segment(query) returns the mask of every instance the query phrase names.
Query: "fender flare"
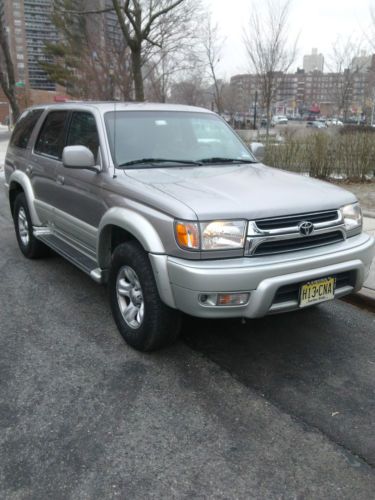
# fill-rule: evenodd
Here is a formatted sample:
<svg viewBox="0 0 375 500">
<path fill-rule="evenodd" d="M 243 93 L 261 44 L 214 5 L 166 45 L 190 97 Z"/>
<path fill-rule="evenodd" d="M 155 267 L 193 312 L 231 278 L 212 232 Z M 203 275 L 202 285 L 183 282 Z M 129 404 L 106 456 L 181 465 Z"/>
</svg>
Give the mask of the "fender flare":
<svg viewBox="0 0 375 500">
<path fill-rule="evenodd" d="M 129 209 L 118 207 L 113 207 L 105 213 L 100 222 L 98 230 L 97 251 L 97 261 L 101 269 L 106 269 L 110 266 L 111 252 L 111 230 L 113 225 L 123 229 L 132 235 L 142 245 L 147 253 L 165 254 L 165 249 L 157 232 L 150 222 L 143 216 Z"/>
<path fill-rule="evenodd" d="M 31 219 L 34 226 L 41 226 L 42 224 L 38 216 L 36 211 L 34 202 L 35 198 L 30 179 L 25 173 L 19 170 L 15 170 L 10 176 L 9 181 L 9 194 L 12 189 L 12 184 L 16 183 L 20 185 L 24 191 L 28 206 L 30 214 Z"/>
</svg>

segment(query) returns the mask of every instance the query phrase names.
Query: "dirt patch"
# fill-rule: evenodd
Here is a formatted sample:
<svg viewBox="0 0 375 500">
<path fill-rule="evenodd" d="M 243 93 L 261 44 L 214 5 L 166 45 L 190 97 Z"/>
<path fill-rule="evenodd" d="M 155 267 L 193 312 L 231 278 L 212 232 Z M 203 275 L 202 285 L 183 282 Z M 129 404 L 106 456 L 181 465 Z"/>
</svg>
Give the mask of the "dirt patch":
<svg viewBox="0 0 375 500">
<path fill-rule="evenodd" d="M 335 181 L 334 183 L 339 186 L 344 188 L 354 193 L 358 199 L 360 203 L 363 210 L 368 211 L 375 212 L 375 181 L 371 181 L 364 183 L 358 183 L 347 181 L 341 181 L 339 182 Z"/>
</svg>

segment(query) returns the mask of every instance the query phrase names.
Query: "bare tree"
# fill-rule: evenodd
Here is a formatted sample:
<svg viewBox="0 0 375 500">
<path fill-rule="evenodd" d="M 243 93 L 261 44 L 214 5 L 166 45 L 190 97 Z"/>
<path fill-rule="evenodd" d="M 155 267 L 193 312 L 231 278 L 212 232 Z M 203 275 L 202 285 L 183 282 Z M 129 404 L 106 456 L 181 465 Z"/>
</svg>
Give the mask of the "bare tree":
<svg viewBox="0 0 375 500">
<path fill-rule="evenodd" d="M 161 50 L 166 42 L 165 35 L 165 27 L 168 26 L 169 39 L 179 38 L 181 40 L 186 34 L 187 27 L 194 16 L 196 0 L 112 0 L 112 6 L 104 9 L 83 10 L 80 14 L 91 14 L 115 11 L 118 19 L 121 31 L 131 54 L 132 70 L 136 100 L 144 102 L 144 83 L 142 71 L 146 62 L 157 49 Z M 160 29 L 164 26 L 164 31 Z"/>
<path fill-rule="evenodd" d="M 225 41 L 224 39 L 220 37 L 218 25 L 217 24 L 213 24 L 211 15 L 209 14 L 203 30 L 202 39 L 203 59 L 207 66 L 210 79 L 212 83 L 214 91 L 213 92 L 214 101 L 219 114 L 223 114 L 223 81 L 218 79 L 217 74 L 217 66 L 220 61 L 222 48 Z"/>
<path fill-rule="evenodd" d="M 170 93 L 172 85 L 179 79 L 186 79 L 187 75 L 191 77 L 199 64 L 199 60 L 195 50 L 191 50 L 195 46 L 197 28 L 196 23 L 197 18 L 193 15 L 182 24 L 178 16 L 178 12 L 172 11 L 167 17 L 160 20 L 159 27 L 159 44 L 160 48 L 151 46 L 144 53 L 143 79 L 145 88 L 144 90 L 146 98 L 162 102 L 166 102 Z M 190 0 L 190 8 L 193 4 Z"/>
<path fill-rule="evenodd" d="M 244 41 L 248 56 L 251 68 L 258 77 L 260 94 L 263 101 L 263 106 L 266 112 L 267 118 L 267 138 L 269 134 L 269 127 L 271 116 L 271 109 L 277 90 L 277 85 L 278 81 L 290 68 L 295 59 L 296 53 L 296 49 L 298 36 L 291 45 L 288 42 L 288 20 L 291 2 L 290 0 L 265 0 L 265 12 L 254 6 L 249 22 L 248 28 L 245 32 Z"/>
<path fill-rule="evenodd" d="M 10 104 L 14 121 L 16 121 L 20 113 L 19 106 L 17 100 L 15 75 L 13 63 L 8 42 L 8 36 L 3 16 L 0 16 L 0 84 L 2 89 Z"/>
<path fill-rule="evenodd" d="M 365 56 L 361 49 L 361 42 L 350 38 L 346 40 L 339 39 L 335 43 L 332 49 L 332 53 L 330 57 L 327 65 L 332 73 L 335 80 L 331 93 L 331 98 L 334 103 L 336 112 L 346 120 L 348 116 L 350 107 L 353 103 L 353 92 L 356 81 L 358 79 L 367 72 L 370 58 Z"/>
<path fill-rule="evenodd" d="M 202 78 L 198 75 L 192 75 L 190 78 L 178 81 L 172 85 L 170 101 L 172 102 L 194 106 L 205 106 L 206 102 L 204 86 L 203 85 Z"/>
<path fill-rule="evenodd" d="M 230 117 L 232 125 L 234 124 L 234 117 L 236 112 L 240 110 L 237 109 L 236 96 L 236 91 L 233 85 L 230 84 L 230 82 L 225 82 L 222 87 L 222 99 L 223 107 Z"/>
</svg>

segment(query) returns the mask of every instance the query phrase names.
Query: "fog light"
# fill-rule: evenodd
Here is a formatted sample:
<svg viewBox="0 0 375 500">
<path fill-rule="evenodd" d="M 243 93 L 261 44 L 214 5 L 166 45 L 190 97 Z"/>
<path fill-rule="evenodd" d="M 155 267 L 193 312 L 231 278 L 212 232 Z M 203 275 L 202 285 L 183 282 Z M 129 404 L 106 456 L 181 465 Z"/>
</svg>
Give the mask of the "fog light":
<svg viewBox="0 0 375 500">
<path fill-rule="evenodd" d="M 239 306 L 244 305 L 248 302 L 250 294 L 248 293 L 233 293 L 229 294 L 218 294 L 217 297 L 217 305 L 220 306 Z"/>
</svg>

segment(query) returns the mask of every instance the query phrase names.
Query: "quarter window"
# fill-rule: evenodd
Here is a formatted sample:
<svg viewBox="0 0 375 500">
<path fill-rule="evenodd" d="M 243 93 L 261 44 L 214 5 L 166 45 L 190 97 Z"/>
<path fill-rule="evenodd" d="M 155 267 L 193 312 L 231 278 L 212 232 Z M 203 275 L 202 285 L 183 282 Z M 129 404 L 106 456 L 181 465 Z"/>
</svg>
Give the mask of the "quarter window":
<svg viewBox="0 0 375 500">
<path fill-rule="evenodd" d="M 27 111 L 21 116 L 16 125 L 11 138 L 10 145 L 16 147 L 25 149 L 26 148 L 31 135 L 34 128 L 44 109 L 35 109 Z"/>
<path fill-rule="evenodd" d="M 60 160 L 62 157 L 62 153 L 64 145 L 65 139 L 66 122 L 68 114 L 68 111 L 53 111 L 48 114 L 38 138 L 35 148 L 36 153 L 47 155 Z"/>
<path fill-rule="evenodd" d="M 95 118 L 91 113 L 83 112 L 74 112 L 71 121 L 66 146 L 78 145 L 82 145 L 91 150 L 96 160 L 99 146 L 99 139 L 96 125 Z"/>
</svg>

